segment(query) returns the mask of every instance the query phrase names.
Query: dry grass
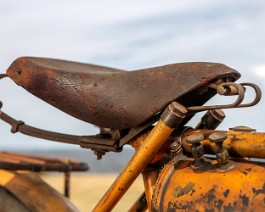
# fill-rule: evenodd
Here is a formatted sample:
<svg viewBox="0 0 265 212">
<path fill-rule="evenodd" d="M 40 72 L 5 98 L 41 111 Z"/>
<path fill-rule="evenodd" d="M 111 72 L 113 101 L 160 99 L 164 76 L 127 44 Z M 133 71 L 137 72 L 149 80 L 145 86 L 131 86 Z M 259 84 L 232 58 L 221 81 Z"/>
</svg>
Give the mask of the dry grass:
<svg viewBox="0 0 265 212">
<path fill-rule="evenodd" d="M 115 179 L 117 176 L 117 174 L 90 174 L 72 173 L 71 178 L 71 199 L 74 204 L 83 212 L 91 211 Z M 127 211 L 144 190 L 141 176 L 139 177 L 125 195 L 117 205 L 113 211 Z M 60 192 L 63 192 L 63 174 L 44 174 L 42 178 Z"/>
</svg>

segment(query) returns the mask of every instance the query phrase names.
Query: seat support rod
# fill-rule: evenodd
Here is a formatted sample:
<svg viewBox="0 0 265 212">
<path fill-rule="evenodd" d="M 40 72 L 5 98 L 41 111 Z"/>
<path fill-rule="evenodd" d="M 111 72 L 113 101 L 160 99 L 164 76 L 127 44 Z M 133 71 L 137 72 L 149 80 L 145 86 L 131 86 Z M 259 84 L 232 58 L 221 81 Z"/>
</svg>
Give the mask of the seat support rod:
<svg viewBox="0 0 265 212">
<path fill-rule="evenodd" d="M 180 123 L 185 117 L 187 112 L 186 108 L 179 104 L 174 102 L 169 105 L 163 113 L 160 119 L 156 125 L 152 130 L 143 143 L 130 160 L 127 165 L 97 205 L 94 209 L 94 211 L 109 211 L 113 209 L 117 203 L 122 197 L 132 184 L 139 175 L 145 168 L 161 147 L 167 140 L 170 135 L 173 131 Z"/>
</svg>

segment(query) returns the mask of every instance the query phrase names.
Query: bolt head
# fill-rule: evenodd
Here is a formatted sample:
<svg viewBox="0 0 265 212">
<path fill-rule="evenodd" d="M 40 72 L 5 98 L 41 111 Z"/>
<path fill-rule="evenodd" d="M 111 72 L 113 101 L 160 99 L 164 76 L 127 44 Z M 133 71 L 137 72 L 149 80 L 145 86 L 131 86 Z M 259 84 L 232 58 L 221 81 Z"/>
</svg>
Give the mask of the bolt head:
<svg viewBox="0 0 265 212">
<path fill-rule="evenodd" d="M 218 120 L 220 121 L 224 120 L 224 119 L 226 116 L 224 112 L 220 109 L 216 109 L 214 110 L 210 110 L 209 113 Z"/>
<path fill-rule="evenodd" d="M 180 117 L 185 117 L 185 116 L 187 113 L 188 112 L 186 108 L 180 104 L 176 102 L 172 102 L 169 106 L 168 105 L 169 109 L 171 112 L 172 113 Z"/>
<path fill-rule="evenodd" d="M 256 130 L 257 129 L 253 129 L 247 126 L 235 126 L 237 127 L 229 128 L 229 130 L 241 132 L 255 132 Z"/>
<path fill-rule="evenodd" d="M 192 144 L 198 144 L 202 141 L 204 140 L 204 135 L 202 134 L 193 134 L 186 137 L 186 139 L 187 143 Z"/>
<path fill-rule="evenodd" d="M 212 142 L 217 143 L 222 142 L 227 139 L 227 133 L 225 132 L 217 132 L 213 133 L 209 136 L 209 140 Z"/>
</svg>

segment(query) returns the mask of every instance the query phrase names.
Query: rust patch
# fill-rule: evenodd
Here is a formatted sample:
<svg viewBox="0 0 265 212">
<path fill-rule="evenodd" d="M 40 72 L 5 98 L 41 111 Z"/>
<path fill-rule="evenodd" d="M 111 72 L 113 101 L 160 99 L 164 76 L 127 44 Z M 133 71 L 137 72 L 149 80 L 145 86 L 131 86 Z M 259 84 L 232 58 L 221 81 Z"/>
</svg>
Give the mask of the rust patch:
<svg viewBox="0 0 265 212">
<path fill-rule="evenodd" d="M 194 184 L 195 183 L 189 182 L 183 189 L 182 186 L 179 186 L 174 189 L 173 194 L 174 197 L 178 198 L 184 195 L 190 193 L 188 192 L 192 192 L 191 195 L 195 192 L 194 188 L 193 190 Z"/>
<path fill-rule="evenodd" d="M 206 207 L 205 212 L 214 212 L 214 209 L 207 209 Z"/>
<path fill-rule="evenodd" d="M 178 203 L 174 202 L 175 203 L 169 202 L 168 205 L 167 212 L 174 212 L 178 210 L 182 210 L 187 211 L 187 209 L 191 209 L 189 208 L 194 204 L 192 203 L 194 202 L 190 201 L 191 202 L 187 201 L 184 203 L 180 203 L 182 202 Z M 196 211 L 198 211 L 197 209 Z"/>
<path fill-rule="evenodd" d="M 265 182 L 263 185 L 263 188 L 257 190 L 254 188 L 252 188 L 252 190 L 254 194 L 254 199 L 257 195 L 261 194 L 265 194 Z"/>
<path fill-rule="evenodd" d="M 230 190 L 231 189 L 228 189 L 223 193 L 225 198 L 227 198 L 228 194 L 229 196 Z"/>
<path fill-rule="evenodd" d="M 236 139 L 236 135 L 232 135 L 230 136 L 229 136 L 232 143 L 236 142 L 237 138 Z"/>
<path fill-rule="evenodd" d="M 217 204 L 215 204 L 219 212 L 220 211 L 221 211 L 224 201 L 220 199 L 217 201 Z"/>
<path fill-rule="evenodd" d="M 243 207 L 248 207 L 249 203 L 249 197 L 248 197 L 245 195 L 242 196 L 241 194 L 239 197 L 241 199 Z"/>
<path fill-rule="evenodd" d="M 248 168 L 244 169 L 241 173 L 245 174 L 243 175 L 248 175 L 248 173 L 253 169 L 251 168 Z"/>
<path fill-rule="evenodd" d="M 241 173 L 245 175 L 248 175 L 248 172 L 244 170 L 241 172 Z"/>
<path fill-rule="evenodd" d="M 227 206 L 224 206 L 224 212 L 230 212 L 235 211 L 235 207 L 232 206 L 230 202 Z"/>
<path fill-rule="evenodd" d="M 243 142 L 247 140 L 244 138 L 237 138 L 237 136 L 231 136 L 231 143 L 239 142 Z"/>
<path fill-rule="evenodd" d="M 216 198 L 215 193 L 216 189 L 214 188 L 210 190 L 209 191 L 206 198 L 207 198 L 207 203 L 209 204 Z"/>
</svg>

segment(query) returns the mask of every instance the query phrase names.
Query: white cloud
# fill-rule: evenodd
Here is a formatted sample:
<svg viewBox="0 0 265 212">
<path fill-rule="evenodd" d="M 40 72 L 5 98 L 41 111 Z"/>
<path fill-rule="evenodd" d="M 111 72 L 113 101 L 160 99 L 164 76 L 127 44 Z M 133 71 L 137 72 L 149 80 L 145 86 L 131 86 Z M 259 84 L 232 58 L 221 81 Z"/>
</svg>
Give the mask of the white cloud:
<svg viewBox="0 0 265 212">
<path fill-rule="evenodd" d="M 258 76 L 265 77 L 265 64 L 263 65 L 259 65 L 254 68 L 254 74 L 255 72 Z"/>
</svg>

